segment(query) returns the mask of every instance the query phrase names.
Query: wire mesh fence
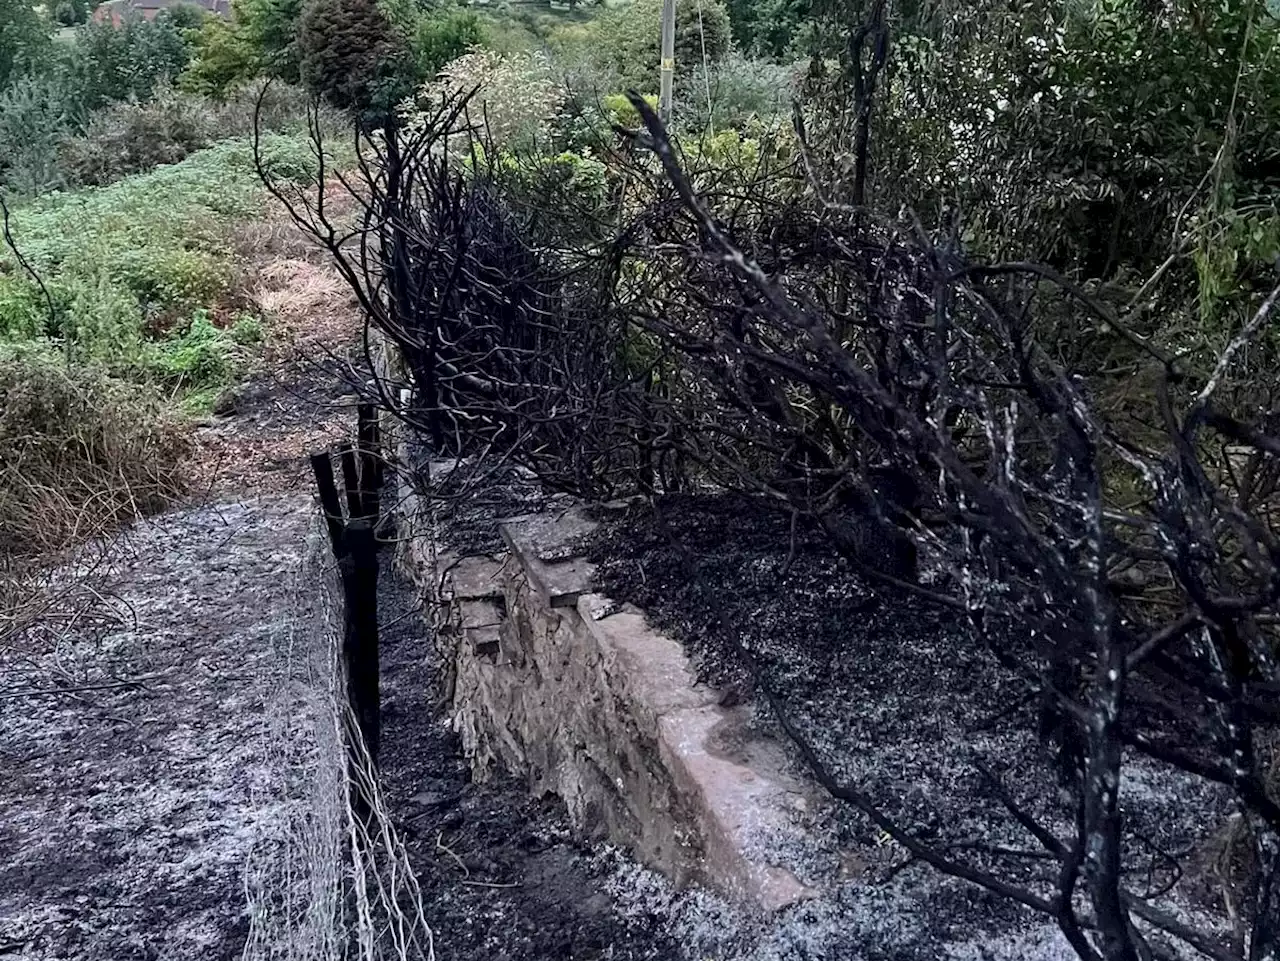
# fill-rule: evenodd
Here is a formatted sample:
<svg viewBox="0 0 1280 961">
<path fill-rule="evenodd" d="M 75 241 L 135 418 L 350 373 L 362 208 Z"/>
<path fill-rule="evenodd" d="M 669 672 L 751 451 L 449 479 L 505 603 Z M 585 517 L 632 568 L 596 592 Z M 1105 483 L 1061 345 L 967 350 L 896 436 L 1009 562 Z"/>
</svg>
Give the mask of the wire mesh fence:
<svg viewBox="0 0 1280 961">
<path fill-rule="evenodd" d="M 341 654 L 343 624 L 337 571 L 319 523 L 310 536 L 306 559 L 295 574 L 295 617 L 277 632 L 274 677 L 264 679 L 272 735 L 266 765 L 274 773 L 268 795 L 255 799 L 262 809 L 274 811 L 254 844 L 245 879 L 250 918 L 243 961 L 435 961 L 434 942 L 417 882 L 380 788 L 372 760 L 354 733 L 359 729 L 348 703 Z M 364 818 L 351 802 L 360 795 L 369 800 L 372 814 Z"/>
</svg>

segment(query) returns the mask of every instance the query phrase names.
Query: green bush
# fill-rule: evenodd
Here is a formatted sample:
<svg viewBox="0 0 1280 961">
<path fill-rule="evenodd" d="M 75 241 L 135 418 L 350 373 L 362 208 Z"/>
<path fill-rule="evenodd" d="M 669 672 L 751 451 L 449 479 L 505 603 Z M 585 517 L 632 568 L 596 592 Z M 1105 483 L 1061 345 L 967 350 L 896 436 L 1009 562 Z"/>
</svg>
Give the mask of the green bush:
<svg viewBox="0 0 1280 961">
<path fill-rule="evenodd" d="M 38 70 L 46 63 L 51 46 L 51 24 L 35 10 L 30 0 L 0 0 L 0 91 L 16 78 Z"/>
<path fill-rule="evenodd" d="M 242 347 L 248 347 L 259 343 L 263 340 L 264 332 L 261 318 L 248 314 L 240 314 L 229 329 L 229 336 L 234 343 Z"/>
<path fill-rule="evenodd" d="M 176 80 L 186 67 L 191 55 L 181 30 L 169 16 L 159 16 L 153 21 L 131 16 L 119 28 L 107 23 L 90 23 L 77 31 L 67 73 L 69 87 L 76 107 L 87 114 L 111 102 L 149 99 L 164 80 Z"/>
<path fill-rule="evenodd" d="M 62 178 L 59 157 L 59 145 L 75 122 L 69 103 L 68 91 L 62 79 L 56 75 L 21 77 L 0 93 L 0 184 L 18 196 L 29 196 L 60 185 Z"/>
<path fill-rule="evenodd" d="M 0 340 L 26 340 L 55 333 L 48 329 L 51 321 L 48 303 L 36 284 L 15 276 L 0 274 Z"/>
<path fill-rule="evenodd" d="M 187 324 L 153 347 L 151 367 L 165 381 L 181 388 L 201 388 L 219 386 L 228 383 L 238 370 L 236 342 L 231 333 L 215 326 L 207 310 L 199 309 L 194 312 Z"/>
<path fill-rule="evenodd" d="M 413 79 L 407 46 L 374 0 L 307 0 L 298 24 L 297 43 L 300 74 L 304 87 L 341 109 L 352 109 L 375 120 L 385 117 L 412 90 Z"/>
<path fill-rule="evenodd" d="M 95 113 L 82 134 L 67 139 L 62 146 L 60 164 L 66 179 L 73 183 L 99 185 L 161 165 L 175 163 L 213 142 L 222 131 L 212 106 L 202 99 L 175 91 L 166 85 L 159 89 L 153 100 L 114 104 Z"/>
<path fill-rule="evenodd" d="M 421 99 L 434 106 L 443 98 L 470 97 L 467 104 L 471 124 L 483 123 L 489 142 L 502 149 L 544 147 L 550 140 L 552 123 L 558 116 L 564 100 L 564 92 L 554 79 L 547 58 L 539 54 L 504 55 L 491 50 L 476 50 L 447 64 L 435 81 L 424 86 L 420 94 Z"/>
<path fill-rule="evenodd" d="M 609 94 L 601 100 L 607 121 L 611 124 L 630 129 L 637 129 L 644 125 L 639 112 L 626 95 L 622 94 Z M 646 95 L 644 99 L 651 109 L 656 111 L 658 106 L 658 97 L 654 95 Z"/>
<path fill-rule="evenodd" d="M 225 96 L 209 105 L 214 115 L 219 138 L 252 137 L 256 124 L 258 131 L 287 132 L 307 135 L 315 106 L 313 100 L 303 88 L 278 81 L 269 82 L 259 79 L 229 91 Z M 317 119 L 325 129 L 341 127 L 345 133 L 346 125 L 335 112 L 328 112 L 321 107 Z"/>
<path fill-rule="evenodd" d="M 450 8 L 442 12 L 430 12 L 419 19 L 414 29 L 410 44 L 417 77 L 423 81 L 433 79 L 445 65 L 476 47 L 484 46 L 487 35 L 480 19 L 473 11 L 461 8 Z"/>
<path fill-rule="evenodd" d="M 74 26 L 85 22 L 88 15 L 88 4 L 82 0 L 60 0 L 54 8 L 53 17 L 56 22 L 65 27 Z"/>
<path fill-rule="evenodd" d="M 780 59 L 793 52 L 806 24 L 812 4 L 807 0 L 728 0 L 728 10 L 731 22 L 733 38 L 741 49 L 752 54 Z"/>
<path fill-rule="evenodd" d="M 626 87 L 652 93 L 658 90 L 662 0 L 631 0 L 631 2 L 607 12 L 586 28 L 596 57 L 616 69 Z M 728 13 L 721 0 L 704 0 L 700 4 L 680 3 L 676 9 L 675 66 L 677 78 L 687 79 L 704 60 L 709 64 L 716 64 L 727 56 L 731 44 Z"/>
<path fill-rule="evenodd" d="M 188 66 L 179 79 L 179 86 L 187 91 L 217 98 L 225 97 L 234 89 L 257 76 L 261 65 L 257 53 L 245 37 L 244 30 L 222 18 L 209 18 L 198 30 L 190 34 L 191 57 Z"/>
<path fill-rule="evenodd" d="M 781 65 L 730 54 L 726 59 L 712 67 L 708 74 L 699 64 L 680 99 L 679 121 L 687 129 L 701 129 L 708 126 L 741 128 L 755 120 L 769 120 L 786 114 L 797 91 L 797 83 L 802 71 L 802 65 Z"/>
<path fill-rule="evenodd" d="M 0 336 L 18 340 L 41 330 L 63 339 L 67 352 L 76 358 L 97 360 L 117 372 L 145 371 L 149 364 L 147 333 L 215 303 L 225 295 L 234 274 L 233 227 L 261 211 L 263 194 L 253 163 L 251 143 L 235 139 L 195 153 L 184 161 L 102 187 L 44 197 L 14 211 L 12 227 L 20 249 L 44 279 L 55 305 L 52 323 L 42 296 L 10 258 L 0 257 Z M 316 163 L 306 139 L 267 135 L 261 143 L 264 164 L 276 176 L 307 184 L 315 179 Z"/>
<path fill-rule="evenodd" d="M 236 14 L 233 24 L 242 41 L 251 52 L 261 71 L 267 75 L 295 83 L 299 82 L 298 29 L 305 0 L 235 0 L 234 9 Z"/>
</svg>

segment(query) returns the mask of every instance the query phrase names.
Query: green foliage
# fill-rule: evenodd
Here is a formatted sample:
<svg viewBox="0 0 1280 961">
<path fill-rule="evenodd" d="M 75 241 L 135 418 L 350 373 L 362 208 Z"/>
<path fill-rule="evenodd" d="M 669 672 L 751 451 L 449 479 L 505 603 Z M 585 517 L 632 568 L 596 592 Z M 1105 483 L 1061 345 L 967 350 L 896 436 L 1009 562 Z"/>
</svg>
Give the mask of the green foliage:
<svg viewBox="0 0 1280 961">
<path fill-rule="evenodd" d="M 775 118 L 786 114 L 797 92 L 798 66 L 748 59 L 737 53 L 732 53 L 707 72 L 699 65 L 681 98 L 680 122 L 686 129 L 699 130 L 709 126 L 742 128 L 755 120 Z"/>
<path fill-rule="evenodd" d="M 21 76 L 0 93 L 0 183 L 19 196 L 29 196 L 58 185 L 64 180 L 59 162 L 59 144 L 76 120 L 70 109 L 67 89 L 62 77 L 55 75 Z"/>
<path fill-rule="evenodd" d="M 526 226 L 529 236 L 549 235 L 564 243 L 593 245 L 604 241 L 613 226 L 608 211 L 612 182 L 609 169 L 603 161 L 587 152 L 564 151 L 556 153 L 515 154 L 508 151 L 500 154 L 489 168 L 514 210 L 531 212 L 531 223 Z"/>
<path fill-rule="evenodd" d="M 235 0 L 233 8 L 235 14 L 234 27 L 240 41 L 263 72 L 294 82 L 299 80 L 298 28 L 304 5 L 303 0 Z"/>
<path fill-rule="evenodd" d="M 425 86 L 419 94 L 427 103 L 438 103 L 441 97 L 453 98 L 469 96 L 468 108 L 471 124 L 484 124 L 488 140 L 497 147 L 527 149 L 546 146 L 550 141 L 552 123 L 559 113 L 564 101 L 564 90 L 554 81 L 548 60 L 540 54 L 503 55 L 491 50 L 478 50 L 452 61 L 441 71 L 437 80 Z"/>
<path fill-rule="evenodd" d="M 15 275 L 0 274 L 0 341 L 30 340 L 53 333 L 46 328 L 50 318 L 47 304 L 38 286 Z"/>
<path fill-rule="evenodd" d="M 956 225 L 967 254 L 982 259 L 1047 262 L 1093 290 L 1140 336 L 1176 355 L 1191 381 L 1207 374 L 1221 348 L 1275 286 L 1280 178 L 1276 149 L 1280 136 L 1280 24 L 1259 0 L 1228 0 L 1212 5 L 1154 7 L 1139 0 L 1099 0 L 1086 5 L 985 1 L 964 10 L 902 9 L 888 26 L 892 41 L 871 117 L 867 202 L 884 211 L 912 210 L 925 223 L 945 231 Z M 847 50 L 848 25 L 859 23 L 865 5 L 849 0 L 824 23 L 832 57 L 815 63 L 806 120 L 810 142 L 818 146 L 828 191 L 845 200 L 856 162 L 855 66 Z M 1063 363 L 1089 370 L 1125 371 L 1140 364 L 1133 346 L 1106 325 L 1056 328 L 1051 311 L 1040 311 L 1045 329 L 1036 332 Z M 1256 348 L 1240 355 L 1231 373 L 1246 392 L 1273 381 L 1278 345 L 1261 337 Z M 1148 402 L 1142 390 L 1128 382 L 1111 388 L 1117 403 Z"/>
<path fill-rule="evenodd" d="M 708 193 L 708 201 L 714 211 L 719 203 L 730 204 L 735 218 L 745 226 L 755 217 L 768 217 L 771 206 L 798 198 L 804 182 L 797 168 L 799 158 L 793 131 L 789 123 L 757 121 L 747 125 L 743 130 L 723 129 L 714 134 L 680 138 L 677 143 L 683 162 L 694 185 Z M 768 182 L 768 189 L 762 192 L 756 185 Z"/>
<path fill-rule="evenodd" d="M 639 112 L 625 94 L 609 94 L 602 98 L 602 105 L 609 123 L 618 126 L 629 129 L 638 129 L 644 124 Z M 651 109 L 656 111 L 658 106 L 658 97 L 654 95 L 646 95 L 644 99 Z"/>
<path fill-rule="evenodd" d="M 596 55 L 614 68 L 627 86 L 646 92 L 657 90 L 660 53 L 660 29 L 662 0 L 633 0 L 628 4 L 609 11 L 589 26 Z M 728 54 L 730 47 L 730 28 L 728 12 L 720 0 L 703 0 L 701 4 L 683 3 L 677 5 L 676 16 L 675 55 L 677 78 L 688 78 L 703 61 L 714 65 Z"/>
<path fill-rule="evenodd" d="M 299 22 L 297 40 L 300 76 L 305 87 L 341 109 L 352 109 L 373 120 L 386 116 L 411 89 L 412 79 L 405 45 L 374 0 L 308 0 Z"/>
<path fill-rule="evenodd" d="M 415 25 L 410 46 L 417 76 L 423 81 L 433 79 L 445 65 L 486 42 L 487 34 L 479 17 L 472 10 L 450 6 L 443 11 L 431 11 L 421 17 Z"/>
<path fill-rule="evenodd" d="M 69 72 L 69 84 L 78 109 L 88 113 L 116 101 L 149 99 L 163 81 L 176 79 L 188 65 L 189 51 L 181 31 L 166 15 L 149 22 L 139 17 L 129 17 L 121 27 L 115 27 L 108 23 L 86 25 L 77 32 Z"/>
<path fill-rule="evenodd" d="M 54 8 L 53 19 L 62 26 L 69 27 L 84 23 L 87 19 L 89 10 L 88 3 L 83 0 L 60 0 Z"/>
<path fill-rule="evenodd" d="M 226 386 L 243 374 L 245 361 L 245 348 L 262 341 L 262 328 L 260 319 L 249 315 L 240 315 L 228 326 L 218 326 L 207 309 L 198 308 L 181 324 L 169 332 L 168 337 L 149 345 L 149 367 L 165 384 L 198 394 L 194 407 L 202 407 L 202 397 L 212 389 Z"/>
<path fill-rule="evenodd" d="M 51 24 L 38 13 L 29 0 L 0 0 L 0 91 L 13 80 L 38 68 L 47 59 L 51 45 Z"/>
<path fill-rule="evenodd" d="M 809 0 L 728 0 L 728 10 L 733 38 L 739 48 L 750 53 L 780 60 L 792 54 L 809 18 L 811 5 Z"/>
<path fill-rule="evenodd" d="M 248 347 L 259 343 L 263 340 L 264 332 L 261 318 L 248 314 L 241 314 L 235 318 L 228 332 L 231 339 L 237 346 Z"/>
<path fill-rule="evenodd" d="M 243 29 L 220 18 L 209 18 L 191 37 L 191 61 L 179 80 L 179 86 L 184 90 L 219 98 L 227 96 L 233 89 L 251 80 L 260 70 L 259 54 L 249 42 Z"/>
<path fill-rule="evenodd" d="M 44 280 L 55 304 L 51 321 L 42 296 L 10 259 L 0 259 L 0 330 L 8 337 L 26 337 L 42 329 L 62 339 L 68 352 L 81 359 L 95 359 L 121 371 L 144 369 L 149 365 L 147 334 L 222 298 L 232 281 L 235 251 L 229 239 L 234 225 L 259 213 L 263 192 L 253 164 L 251 144 L 245 141 L 225 141 L 177 163 L 103 187 L 42 198 L 14 212 L 13 230 L 17 243 Z M 262 144 L 264 164 L 275 176 L 305 183 L 314 181 L 316 166 L 306 139 L 267 135 Z"/>
<path fill-rule="evenodd" d="M 164 164 L 175 163 L 213 142 L 220 133 L 216 115 L 202 99 L 175 91 L 167 86 L 159 90 L 155 98 L 147 101 L 114 104 L 95 113 L 83 133 L 64 142 L 60 166 L 72 183 L 99 185 Z"/>
<path fill-rule="evenodd" d="M 1221 214 L 1228 193 L 1241 198 L 1275 190 L 1280 180 L 1267 172 L 1280 131 L 1280 75 L 1274 68 L 1278 29 L 1254 0 L 1229 0 L 1190 19 L 1175 11 L 1162 21 L 1131 0 L 1104 0 L 1087 8 L 992 5 L 978 16 L 959 17 L 897 42 L 894 80 L 873 139 L 879 152 L 874 169 L 884 200 L 934 212 L 951 203 L 974 216 L 972 241 L 997 256 L 1014 251 L 1019 258 L 1046 259 L 1093 277 L 1110 277 L 1123 267 L 1142 273 L 1167 258 L 1179 209 L 1207 204 Z"/>
<path fill-rule="evenodd" d="M 207 20 L 214 19 L 221 19 L 214 17 L 197 4 L 190 2 L 182 2 L 168 8 L 161 13 L 160 17 L 165 19 L 181 33 L 200 29 Z"/>
<path fill-rule="evenodd" d="M 152 356 L 152 367 L 162 378 L 178 387 L 205 387 L 221 385 L 229 382 L 236 372 L 235 342 L 230 333 L 215 326 L 206 310 L 196 309 L 184 327 L 174 331 L 169 337 L 154 346 Z"/>
<path fill-rule="evenodd" d="M 481 14 L 481 22 L 486 35 L 486 47 L 504 55 L 521 55 L 543 48 L 544 40 L 526 19 L 500 13 Z"/>
</svg>

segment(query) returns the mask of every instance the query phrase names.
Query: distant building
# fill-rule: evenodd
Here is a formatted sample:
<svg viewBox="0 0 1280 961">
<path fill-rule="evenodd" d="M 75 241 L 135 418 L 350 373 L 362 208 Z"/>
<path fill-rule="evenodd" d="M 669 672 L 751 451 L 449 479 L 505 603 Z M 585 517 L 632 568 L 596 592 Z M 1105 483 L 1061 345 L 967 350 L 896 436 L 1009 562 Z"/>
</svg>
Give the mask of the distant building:
<svg viewBox="0 0 1280 961">
<path fill-rule="evenodd" d="M 91 20 L 96 23 L 108 22 L 118 27 L 131 16 L 141 16 L 150 22 L 162 11 L 184 3 L 189 3 L 217 16 L 227 18 L 231 16 L 231 0 L 106 0 L 95 9 Z"/>
</svg>

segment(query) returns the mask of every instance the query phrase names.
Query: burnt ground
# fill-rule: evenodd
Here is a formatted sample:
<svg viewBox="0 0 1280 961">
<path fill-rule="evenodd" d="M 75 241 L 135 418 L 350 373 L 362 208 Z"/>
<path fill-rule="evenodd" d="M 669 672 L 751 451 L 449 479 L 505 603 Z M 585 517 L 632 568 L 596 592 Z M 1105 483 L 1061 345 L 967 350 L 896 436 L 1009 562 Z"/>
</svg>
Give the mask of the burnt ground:
<svg viewBox="0 0 1280 961">
<path fill-rule="evenodd" d="M 500 775 L 484 783 L 473 783 L 458 741 L 431 702 L 430 693 L 437 685 L 424 623 L 413 608 L 417 594 L 392 572 L 383 572 L 381 594 L 383 698 L 383 754 L 380 760 L 388 799 L 401 828 L 436 938 L 438 957 L 452 961 L 491 961 L 496 957 L 534 961 L 673 961 L 683 955 L 659 913 L 624 910 L 606 890 L 617 885 L 627 859 L 574 839 L 559 801 L 531 798 L 523 784 Z"/>
<path fill-rule="evenodd" d="M 282 774 L 272 742 L 278 735 L 265 711 L 282 641 L 294 632 L 304 605 L 297 581 L 312 520 L 305 454 L 347 430 L 343 384 L 337 374 L 352 329 L 348 321 L 309 336 L 307 357 L 291 342 L 265 357 L 217 416 L 196 427 L 188 502 L 82 547 L 46 575 L 47 610 L 0 651 L 0 871 L 0 957 L 95 961 L 239 959 L 247 936 L 244 869 L 257 845 L 281 829 L 274 803 Z"/>
<path fill-rule="evenodd" d="M 100 600 L 77 619 L 28 633 L 23 646 L 0 651 L 0 895 L 0 957 L 105 961 L 223 961 L 241 956 L 245 933 L 242 867 L 254 839 L 271 818 L 255 797 L 271 783 L 262 687 L 276 635 L 288 629 L 294 599 L 290 573 L 299 561 L 307 509 L 273 499 L 182 509 L 136 527 L 115 543 L 111 558 L 85 577 L 63 572 Z"/>
<path fill-rule="evenodd" d="M 1019 681 L 1003 670 L 956 613 L 898 589 L 872 585 L 832 552 L 817 533 L 798 530 L 793 552 L 788 518 L 747 497 L 726 496 L 672 497 L 600 515 L 603 522 L 589 549 L 601 591 L 642 608 L 655 625 L 682 639 L 704 679 L 744 698 L 752 695 L 739 645 L 756 660 L 760 678 L 837 778 L 870 794 L 899 823 L 952 856 L 1033 888 L 1043 885 L 1050 867 L 1041 857 L 999 854 L 998 848 L 1032 853 L 1038 845 L 1004 810 L 990 781 L 977 770 L 981 763 L 1042 822 L 1065 831 L 1068 815 L 1048 756 L 1036 738 L 1035 704 Z M 836 903 L 825 935 L 807 931 L 836 953 L 813 955 L 883 961 L 928 961 L 940 957 L 983 957 L 1030 961 L 1071 956 L 1039 919 L 978 889 L 941 878 L 883 838 L 866 817 L 846 807 L 811 828 L 843 852 L 841 868 L 799 860 L 793 866 L 801 876 L 834 886 Z M 1137 893 L 1170 888 L 1167 907 L 1191 916 L 1202 912 L 1170 861 L 1196 848 L 1228 812 L 1218 791 L 1134 757 L 1121 790 Z M 769 710 L 756 698 L 756 723 L 781 737 Z"/>
<path fill-rule="evenodd" d="M 305 454 L 343 437 L 352 427 L 351 396 L 333 364 L 289 361 L 259 373 L 200 428 L 195 501 L 149 519 L 52 572 L 53 592 L 68 591 L 14 646 L 0 649 L 0 923 L 0 958 L 76 961 L 225 961 L 242 957 L 250 933 L 245 889 L 277 876 L 298 821 L 331 821 L 337 801 L 312 796 L 327 741 L 315 735 L 317 677 L 309 672 L 321 634 L 315 547 L 318 528 Z M 385 691 L 384 766 L 387 795 L 418 879 L 439 959 L 623 959 L 669 961 L 688 956 L 673 935 L 672 920 L 688 903 L 618 852 L 574 840 L 555 801 L 530 799 L 522 784 L 501 779 L 475 785 L 430 693 L 436 688 L 426 625 L 411 607 L 411 590 L 388 571 L 381 582 Z M 506 485 L 502 496 L 460 499 L 450 521 L 459 537 L 492 538 L 492 518 L 542 503 L 537 493 Z M 326 872 L 303 853 L 296 866 L 323 882 Z M 295 944 L 291 956 L 332 957 Z M 267 890 L 262 903 L 298 900 Z"/>
</svg>

